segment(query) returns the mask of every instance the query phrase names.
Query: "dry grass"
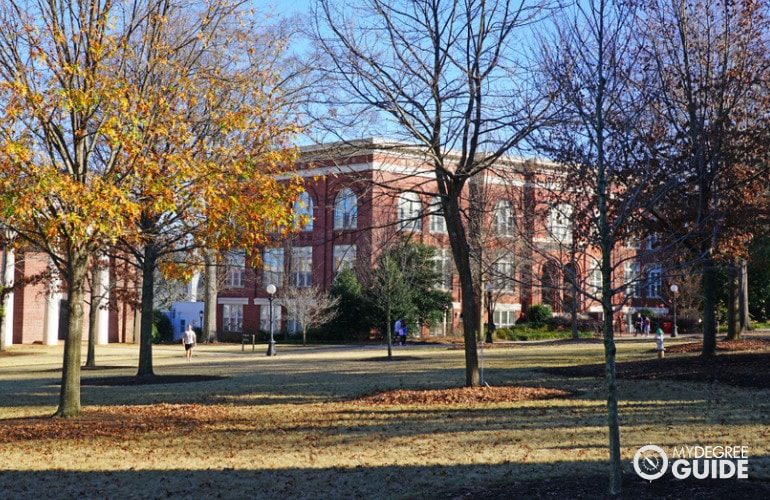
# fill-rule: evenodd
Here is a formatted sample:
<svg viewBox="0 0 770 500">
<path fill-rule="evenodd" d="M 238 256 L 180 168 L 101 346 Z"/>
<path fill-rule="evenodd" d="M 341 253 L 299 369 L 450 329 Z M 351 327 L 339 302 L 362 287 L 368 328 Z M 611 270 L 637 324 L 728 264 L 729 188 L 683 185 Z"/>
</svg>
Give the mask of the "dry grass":
<svg viewBox="0 0 770 500">
<path fill-rule="evenodd" d="M 464 353 L 440 347 L 395 348 L 395 361 L 381 361 L 386 348 L 308 348 L 280 346 L 275 359 L 227 345 L 200 346 L 192 363 L 187 364 L 177 346 L 156 346 L 153 356 L 157 374 L 165 376 L 214 375 L 224 377 L 207 381 L 138 385 L 88 385 L 88 380 L 133 376 L 137 353 L 135 347 L 105 346 L 96 348 L 101 370 L 83 372 L 83 417 L 67 421 L 47 418 L 56 408 L 61 347 L 20 346 L 0 358 L 0 487 L 8 498 L 158 498 L 162 497 L 285 498 L 433 498 L 458 495 L 469 489 L 472 496 L 517 481 L 606 475 L 605 399 L 602 379 L 564 377 L 538 368 L 600 363 L 604 359 L 600 342 L 533 344 L 519 349 L 489 349 L 484 352 L 484 377 L 490 389 L 458 390 L 464 380 Z M 748 446 L 751 454 L 750 477 L 770 480 L 770 404 L 767 390 L 664 380 L 620 381 L 623 458 L 629 462 L 639 445 L 732 444 Z M 619 361 L 651 358 L 651 342 L 619 342 Z M 604 485 L 592 486 L 600 498 Z"/>
</svg>

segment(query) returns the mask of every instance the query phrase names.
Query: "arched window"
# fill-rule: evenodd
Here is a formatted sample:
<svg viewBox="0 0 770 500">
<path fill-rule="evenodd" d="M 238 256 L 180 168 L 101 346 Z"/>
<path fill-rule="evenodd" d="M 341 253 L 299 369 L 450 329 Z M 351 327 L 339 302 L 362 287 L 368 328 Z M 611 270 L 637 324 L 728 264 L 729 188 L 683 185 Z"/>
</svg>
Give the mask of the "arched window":
<svg viewBox="0 0 770 500">
<path fill-rule="evenodd" d="M 514 215 L 512 205 L 507 200 L 499 200 L 495 207 L 493 222 L 494 230 L 496 235 L 499 236 L 509 237 L 514 235 Z"/>
<path fill-rule="evenodd" d="M 422 208 L 419 196 L 415 193 L 411 192 L 407 192 L 402 194 L 399 198 L 398 203 L 398 217 L 400 230 L 417 232 L 422 230 Z"/>
<path fill-rule="evenodd" d="M 334 206 L 334 230 L 340 230 L 357 229 L 357 224 L 358 209 L 357 202 L 357 197 L 353 191 L 348 188 L 344 188 L 337 195 Z"/>
<path fill-rule="evenodd" d="M 303 231 L 313 231 L 313 200 L 307 192 L 302 192 L 294 204 L 294 208 L 295 226 L 299 228 Z"/>
<path fill-rule="evenodd" d="M 549 213 L 548 220 L 548 225 L 549 237 L 553 240 L 561 244 L 570 244 L 572 241 L 572 223 L 571 219 L 573 211 L 572 206 L 565 204 L 559 204 L 552 207 Z"/>
</svg>

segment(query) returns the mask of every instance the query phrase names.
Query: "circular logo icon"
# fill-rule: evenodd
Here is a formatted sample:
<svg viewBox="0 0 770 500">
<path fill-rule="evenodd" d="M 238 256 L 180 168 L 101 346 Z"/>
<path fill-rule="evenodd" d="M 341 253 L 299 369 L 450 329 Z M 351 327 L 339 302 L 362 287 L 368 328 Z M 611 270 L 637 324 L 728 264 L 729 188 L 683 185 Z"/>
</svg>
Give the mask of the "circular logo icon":
<svg viewBox="0 0 770 500">
<path fill-rule="evenodd" d="M 660 478 L 666 471 L 668 467 L 668 457 L 664 450 L 658 446 L 654 445 L 647 445 L 640 448 L 635 454 L 633 462 L 634 468 L 637 474 L 644 479 L 651 481 Z"/>
</svg>

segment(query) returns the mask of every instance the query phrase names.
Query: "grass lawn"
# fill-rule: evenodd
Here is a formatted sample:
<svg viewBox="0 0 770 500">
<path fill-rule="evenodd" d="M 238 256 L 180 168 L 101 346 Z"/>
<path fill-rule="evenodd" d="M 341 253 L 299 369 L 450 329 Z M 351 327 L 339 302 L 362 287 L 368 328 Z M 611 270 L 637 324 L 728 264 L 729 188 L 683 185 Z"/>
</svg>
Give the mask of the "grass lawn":
<svg viewBox="0 0 770 500">
<path fill-rule="evenodd" d="M 464 391 L 464 352 L 447 346 L 412 345 L 394 348 L 394 360 L 385 360 L 386 346 L 277 346 L 278 356 L 266 358 L 264 345 L 253 351 L 229 344 L 198 345 L 191 363 L 185 362 L 182 346 L 156 346 L 153 352 L 156 380 L 134 380 L 138 358 L 137 346 L 96 346 L 98 369 L 82 371 L 83 417 L 70 420 L 50 419 L 58 402 L 62 347 L 12 346 L 0 358 L 0 489 L 6 498 L 483 498 L 540 497 L 602 498 L 607 484 L 607 438 L 604 381 L 586 366 L 603 363 L 603 344 L 599 341 L 496 345 L 483 351 L 484 381 L 491 387 Z M 656 376 L 664 368 L 692 366 L 693 353 L 678 347 L 696 339 L 666 339 L 667 358 L 657 361 L 653 340 L 628 338 L 618 340 L 618 362 L 652 361 L 653 365 L 639 364 L 620 381 L 622 450 L 628 498 L 647 492 L 666 499 L 700 492 L 700 498 L 770 495 L 770 389 L 757 387 L 739 387 L 712 376 L 689 382 L 676 374 Z M 749 453 L 749 480 L 700 480 L 644 482 L 635 475 L 631 462 L 637 449 L 651 443 L 667 449 L 685 445 L 746 446 Z M 770 381 L 769 364 L 756 378 Z"/>
</svg>

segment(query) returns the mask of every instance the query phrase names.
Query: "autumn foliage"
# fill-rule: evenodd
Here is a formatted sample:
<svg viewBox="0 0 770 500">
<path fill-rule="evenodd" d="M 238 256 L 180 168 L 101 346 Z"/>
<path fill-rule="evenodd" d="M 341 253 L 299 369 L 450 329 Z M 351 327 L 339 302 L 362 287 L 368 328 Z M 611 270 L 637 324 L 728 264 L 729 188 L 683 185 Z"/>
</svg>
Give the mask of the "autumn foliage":
<svg viewBox="0 0 770 500">
<path fill-rule="evenodd" d="M 274 65 L 263 64 L 260 54 L 272 61 L 276 47 L 259 46 L 258 27 L 239 1 L 208 1 L 189 6 L 165 0 L 119 1 L 74 0 L 65 4 L 10 0 L 0 6 L 0 217 L 28 244 L 49 254 L 68 292 L 69 321 L 59 415 L 72 416 L 79 414 L 79 356 L 83 318 L 84 283 L 91 260 L 120 240 L 153 249 L 170 247 L 253 245 L 263 242 L 271 229 L 289 227 L 290 205 L 300 186 L 287 177 L 280 184 L 276 176 L 286 174 L 295 156 L 289 140 L 296 129 L 280 96 Z"/>
</svg>

